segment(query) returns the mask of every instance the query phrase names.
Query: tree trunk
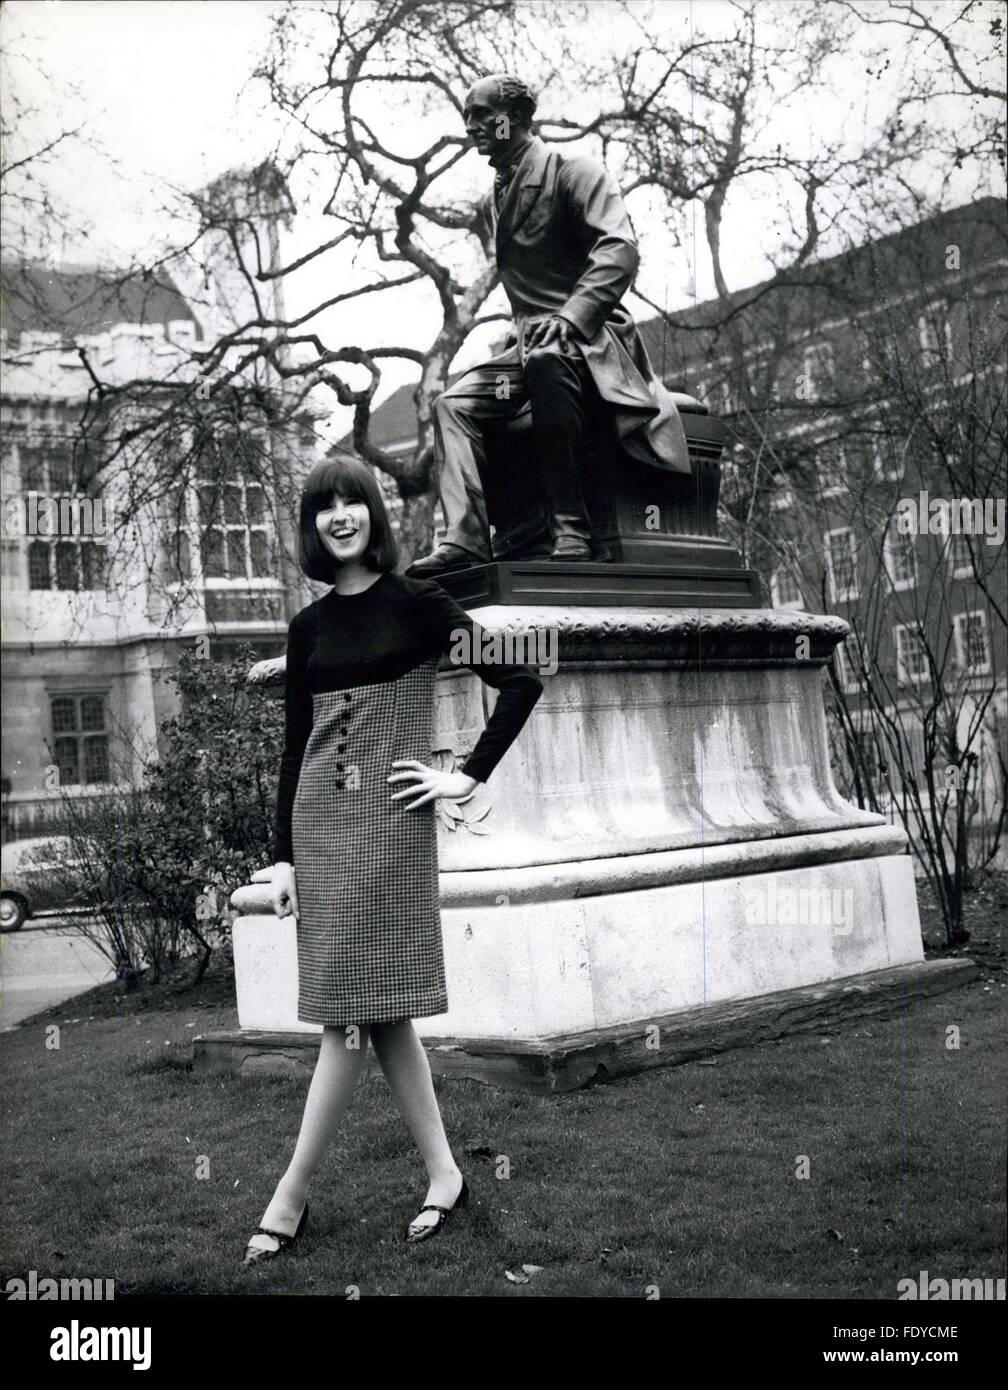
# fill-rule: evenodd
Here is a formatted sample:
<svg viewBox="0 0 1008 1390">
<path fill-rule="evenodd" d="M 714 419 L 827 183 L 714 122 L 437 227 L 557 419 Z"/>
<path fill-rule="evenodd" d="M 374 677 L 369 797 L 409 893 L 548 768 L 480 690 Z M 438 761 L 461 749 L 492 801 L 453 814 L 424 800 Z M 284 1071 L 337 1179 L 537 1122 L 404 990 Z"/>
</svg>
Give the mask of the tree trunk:
<svg viewBox="0 0 1008 1390">
<path fill-rule="evenodd" d="M 403 497 L 400 527 L 401 554 L 400 561 L 403 568 L 413 560 L 429 553 L 433 537 L 434 494 L 432 489 L 424 493 Z"/>
</svg>

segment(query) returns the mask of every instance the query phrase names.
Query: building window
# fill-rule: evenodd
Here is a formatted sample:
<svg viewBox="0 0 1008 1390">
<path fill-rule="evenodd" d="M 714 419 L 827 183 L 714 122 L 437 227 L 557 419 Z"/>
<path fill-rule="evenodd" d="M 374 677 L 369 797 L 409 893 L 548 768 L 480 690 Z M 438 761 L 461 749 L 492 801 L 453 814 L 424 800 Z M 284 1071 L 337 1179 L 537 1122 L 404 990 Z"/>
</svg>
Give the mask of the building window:
<svg viewBox="0 0 1008 1390">
<path fill-rule="evenodd" d="M 201 561 L 204 579 L 222 579 L 245 581 L 272 577 L 271 533 L 266 514 L 264 490 L 258 481 L 245 479 L 236 471 L 230 471 L 225 479 L 216 482 L 204 480 L 197 483 L 199 513 Z"/>
<path fill-rule="evenodd" d="M 970 579 L 974 577 L 974 563 L 968 537 L 962 533 L 952 533 L 947 537 L 945 545 L 945 559 L 952 579 Z"/>
<path fill-rule="evenodd" d="M 954 621 L 954 632 L 957 669 L 964 674 L 979 676 L 989 674 L 991 669 L 991 658 L 986 615 L 982 610 L 974 610 L 955 616 Z"/>
<path fill-rule="evenodd" d="M 79 534 L 32 537 L 28 545 L 29 588 L 36 590 L 90 591 L 106 588 L 108 573 L 108 546 Z M 37 494 L 40 500 L 59 502 L 63 499 L 82 500 L 86 498 L 98 499 L 98 487 L 83 484 L 70 440 L 54 439 L 42 445 L 20 446 L 20 479 L 24 492 Z"/>
<path fill-rule="evenodd" d="M 727 382 L 715 379 L 699 378 L 696 384 L 694 392 L 696 398 L 706 405 L 712 414 L 727 414 L 731 412 L 731 393 Z"/>
<path fill-rule="evenodd" d="M 875 734 L 869 730 L 854 730 L 850 736 L 854 745 L 852 752 L 852 761 L 856 763 L 877 796 L 884 789 L 887 769 L 880 752 Z"/>
<path fill-rule="evenodd" d="M 70 496 L 78 491 L 75 485 L 72 444 L 64 439 L 53 438 L 41 444 L 19 446 L 21 485 L 25 492 L 34 492 L 47 496 Z"/>
<path fill-rule="evenodd" d="M 789 484 L 781 480 L 775 480 L 770 497 L 770 510 L 777 512 L 791 510 L 796 505 L 795 496 Z"/>
<path fill-rule="evenodd" d="M 108 739 L 104 694 L 86 694 L 53 696 L 50 700 L 51 723 L 53 738 L 52 749 L 59 772 L 61 785 L 109 783 Z"/>
<path fill-rule="evenodd" d="M 23 576 L 21 560 L 21 551 L 17 541 L 13 540 L 3 540 L 0 544 L 0 575 L 8 586 L 19 588 L 23 587 Z"/>
<path fill-rule="evenodd" d="M 824 546 L 832 601 L 839 602 L 856 600 L 859 596 L 857 569 L 857 547 L 854 532 L 849 528 L 841 528 L 824 533 Z"/>
<path fill-rule="evenodd" d="M 879 481 L 901 481 L 905 471 L 905 451 L 897 449 L 895 441 L 891 439 L 879 439 L 874 442 L 872 464 L 873 472 Z"/>
<path fill-rule="evenodd" d="M 849 489 L 849 478 L 845 451 L 841 445 L 825 445 L 820 452 L 818 474 L 818 493 L 823 500 L 843 495 Z"/>
<path fill-rule="evenodd" d="M 835 381 L 835 366 L 832 346 L 828 344 L 817 344 L 806 348 L 803 354 L 803 373 L 805 380 L 807 400 L 816 401 L 829 397 L 833 392 Z"/>
<path fill-rule="evenodd" d="M 76 537 L 49 538 L 34 538 L 29 545 L 29 585 L 32 590 L 92 591 L 106 588 L 109 559 L 106 546 Z"/>
<path fill-rule="evenodd" d="M 864 653 L 855 645 L 850 654 L 842 641 L 834 650 L 834 667 L 840 687 L 847 693 L 856 693 L 865 689 L 865 672 L 863 662 Z"/>
<path fill-rule="evenodd" d="M 793 572 L 785 565 L 780 565 L 773 571 L 770 578 L 771 599 L 773 608 L 788 609 L 804 609 L 804 602 L 800 586 Z"/>
<path fill-rule="evenodd" d="M 917 331 L 922 363 L 925 367 L 930 368 L 951 357 L 951 329 L 945 306 L 934 306 L 918 316 Z"/>
<path fill-rule="evenodd" d="M 899 591 L 914 588 L 917 582 L 917 567 L 913 535 L 890 530 L 884 542 L 883 556 L 886 572 L 893 590 Z"/>
<path fill-rule="evenodd" d="M 48 541 L 34 539 L 30 542 L 28 550 L 29 564 L 29 583 L 31 590 L 50 589 L 52 585 L 51 546 Z"/>
<path fill-rule="evenodd" d="M 900 684 L 919 684 L 928 679 L 929 669 L 927 650 L 921 634 L 918 629 L 903 625 L 897 625 L 894 629 L 894 637 L 897 665 L 897 678 Z"/>
</svg>

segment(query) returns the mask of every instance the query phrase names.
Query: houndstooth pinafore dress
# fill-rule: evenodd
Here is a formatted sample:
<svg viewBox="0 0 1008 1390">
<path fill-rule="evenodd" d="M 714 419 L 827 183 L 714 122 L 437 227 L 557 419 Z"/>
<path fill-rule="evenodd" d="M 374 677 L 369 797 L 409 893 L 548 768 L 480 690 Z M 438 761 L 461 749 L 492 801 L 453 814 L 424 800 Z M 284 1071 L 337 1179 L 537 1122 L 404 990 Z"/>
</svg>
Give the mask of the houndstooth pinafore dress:
<svg viewBox="0 0 1008 1390">
<path fill-rule="evenodd" d="M 298 1016 L 302 1022 L 334 1026 L 432 1016 L 448 1009 L 439 905 L 436 815 L 433 801 L 411 811 L 405 805 L 421 793 L 415 787 L 404 801 L 390 799 L 412 783 L 387 783 L 395 761 L 410 758 L 429 766 L 433 745 L 436 676 L 441 656 L 461 627 L 478 632 L 465 611 L 432 581 L 387 575 L 359 596 L 328 595 L 294 618 L 288 644 L 287 733 L 278 803 L 277 854 L 293 863 L 299 906 L 297 937 L 299 979 Z M 494 712 L 462 770 L 483 781 L 513 741 L 543 689 L 538 677 L 524 665 L 486 666 L 477 661 L 465 663 L 500 692 Z"/>
<path fill-rule="evenodd" d="M 432 802 L 409 812 L 389 795 L 409 784 L 387 784 L 392 762 L 410 758 L 429 764 L 432 744 L 434 687 L 438 659 L 432 657 L 395 681 L 313 694 L 314 720 L 293 806 L 292 841 L 300 911 L 298 929 L 299 1019 L 324 1025 L 430 1016 L 448 1009 L 440 925 L 435 810 Z"/>
</svg>

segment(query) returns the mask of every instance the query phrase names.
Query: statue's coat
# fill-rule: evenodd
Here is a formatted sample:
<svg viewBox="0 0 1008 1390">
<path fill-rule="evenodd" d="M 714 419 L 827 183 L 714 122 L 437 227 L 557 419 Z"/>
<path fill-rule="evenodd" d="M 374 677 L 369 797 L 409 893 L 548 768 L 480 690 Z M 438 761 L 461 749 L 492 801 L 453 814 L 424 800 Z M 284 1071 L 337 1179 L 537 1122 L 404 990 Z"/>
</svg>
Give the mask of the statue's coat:
<svg viewBox="0 0 1008 1390">
<path fill-rule="evenodd" d="M 487 237 L 495 247 L 499 275 L 513 311 L 519 346 L 501 356 L 521 355 L 525 328 L 531 320 L 558 313 L 574 325 L 584 341 L 577 342 L 601 397 L 611 405 L 622 448 L 632 458 L 679 473 L 691 472 L 684 431 L 674 400 L 655 374 L 634 321 L 620 301 L 633 282 L 639 259 L 636 241 L 621 195 L 603 165 L 586 156 L 565 157 L 535 136 L 512 176 L 498 217 L 492 192 L 479 207 Z"/>
</svg>

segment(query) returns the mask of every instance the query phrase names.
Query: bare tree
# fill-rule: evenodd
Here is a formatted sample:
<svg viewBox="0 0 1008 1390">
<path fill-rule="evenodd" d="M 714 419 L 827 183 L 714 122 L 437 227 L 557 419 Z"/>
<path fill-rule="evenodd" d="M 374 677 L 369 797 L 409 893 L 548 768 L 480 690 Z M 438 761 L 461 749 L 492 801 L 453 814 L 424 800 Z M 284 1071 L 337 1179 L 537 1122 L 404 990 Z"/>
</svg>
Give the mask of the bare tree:
<svg viewBox="0 0 1008 1390">
<path fill-rule="evenodd" d="M 116 381 L 91 354 L 83 355 L 91 386 L 80 432 L 108 487 L 124 496 L 123 523 L 151 514 L 177 521 L 172 579 L 184 578 L 187 529 L 183 513 L 194 487 L 227 486 L 236 479 L 212 476 L 213 460 L 235 459 L 236 437 L 246 435 L 243 466 L 276 500 L 275 529 L 291 562 L 290 517 L 307 426 L 327 402 L 352 407 L 354 445 L 365 459 L 394 479 L 402 499 L 403 547 L 416 554 L 429 545 L 433 510 L 431 408 L 459 348 L 481 321 L 480 312 L 497 276 L 478 235 L 474 199 L 454 174 L 469 145 L 460 119 L 465 87 L 482 71 L 516 63 L 522 37 L 511 0 L 470 0 L 448 7 L 411 0 L 342 0 L 306 10 L 294 6 L 276 15 L 267 53 L 255 74 L 277 114 L 281 142 L 271 159 L 180 200 L 177 210 L 189 229 L 183 243 L 126 272 L 131 279 L 172 275 L 195 300 L 229 286 L 230 314 L 211 313 L 212 330 L 180 360 Z M 395 359 L 417 364 L 420 440 L 411 457 L 402 458 L 372 445 L 367 430 L 383 362 Z M 413 290 L 413 305 L 441 320 L 427 341 L 340 343 L 339 310 L 380 294 L 399 295 Z M 300 226 L 319 233 L 288 256 L 281 253 L 278 231 L 295 213 L 290 188 L 298 190 Z M 306 277 L 322 267 L 334 289 L 288 313 Z M 294 432 L 295 443 L 255 458 L 254 442 Z M 144 559 L 148 580 L 156 570 L 153 556 Z"/>
<path fill-rule="evenodd" d="M 807 607 L 841 611 L 853 627 L 831 670 L 828 712 L 845 791 L 862 805 L 900 820 L 941 905 L 950 942 L 961 940 L 962 899 L 999 850 L 1006 814 L 1004 659 L 1008 592 L 1002 529 L 1008 477 L 1008 436 L 1003 360 L 1008 329 L 1002 285 L 991 270 L 1006 254 L 1002 204 L 992 202 L 991 211 L 906 231 L 900 238 L 861 248 L 831 268 L 823 267 L 806 288 L 805 319 L 828 318 L 833 324 L 831 370 L 800 409 L 771 395 L 745 409 L 763 442 L 765 486 L 746 514 L 750 549 L 765 571 L 783 575 Z"/>
<path fill-rule="evenodd" d="M 0 232 L 5 260 L 65 257 L 67 245 L 79 243 L 87 234 L 88 224 L 73 201 L 72 188 L 64 178 L 68 156 L 102 160 L 107 168 L 116 163 L 86 115 L 86 97 L 76 86 L 55 81 L 42 56 L 23 32 L 16 11 L 6 5 L 0 6 Z"/>
<path fill-rule="evenodd" d="M 414 555 L 428 548 L 433 519 L 433 402 L 446 385 L 451 364 L 474 328 L 509 315 L 486 308 L 498 275 L 475 204 L 479 184 L 459 166 L 469 147 L 462 123 L 462 97 L 473 80 L 490 70 L 519 69 L 541 90 L 540 130 L 553 141 L 594 137 L 622 163 L 626 131 L 636 137 L 672 75 L 685 82 L 693 57 L 705 54 L 712 71 L 737 37 L 676 41 L 664 66 L 646 75 L 597 46 L 594 58 L 581 51 L 591 7 L 572 5 L 549 11 L 507 0 L 462 0 L 449 6 L 411 0 L 338 0 L 330 5 L 283 10 L 276 17 L 268 50 L 255 74 L 280 118 L 282 134 L 275 154 L 240 186 L 235 179 L 192 201 L 184 258 L 200 266 L 209 239 L 227 276 L 243 289 L 245 308 L 190 355 L 201 380 L 213 382 L 215 395 L 247 401 L 250 376 L 269 381 L 288 411 L 326 397 L 353 409 L 353 444 L 362 457 L 393 480 L 402 500 L 401 528 L 405 550 Z M 190 438 L 197 410 L 191 399 L 191 372 L 109 384 L 90 360 L 94 398 L 112 424 L 104 436 L 117 442 L 110 461 L 138 478 L 137 453 L 161 453 L 157 440 Z M 393 360 L 416 364 L 417 445 L 407 456 L 378 447 L 369 436 L 370 417 L 383 363 Z M 415 341 L 334 342 L 340 311 L 378 296 L 418 310 L 417 321 L 434 325 Z M 285 257 L 264 237 L 260 194 L 297 206 L 300 226 L 313 228 L 312 240 Z M 333 290 L 290 313 L 301 284 L 327 266 Z M 137 506 L 162 488 L 147 469 Z M 632 6 L 621 18 L 628 32 L 638 23 Z M 170 472 L 178 479 L 188 472 L 173 454 Z"/>
<path fill-rule="evenodd" d="M 630 197 L 651 200 L 683 246 L 688 239 L 681 209 L 699 198 L 719 297 L 710 352 L 735 359 L 736 422 L 745 447 L 737 469 L 754 512 L 766 445 L 748 403 L 762 388 L 743 367 L 747 341 L 741 322 L 755 296 L 730 294 L 722 237 L 739 199 L 772 190 L 779 215 L 767 223 L 765 247 L 776 266 L 775 288 L 797 279 L 846 217 L 851 226 L 909 184 L 925 149 L 926 125 L 904 119 L 886 140 L 851 145 L 842 133 L 805 153 L 773 138 L 773 116 L 816 97 L 861 22 L 857 12 L 841 5 L 732 4 L 692 31 L 671 23 L 669 6 L 607 6 L 614 45 L 592 41 L 591 6 L 540 7 L 507 0 L 461 0 L 448 6 L 416 0 L 334 0 L 277 12 L 265 54 L 254 75 L 278 116 L 278 143 L 269 160 L 186 200 L 187 235 L 181 244 L 128 273 L 155 278 L 191 270 L 185 292 L 226 282 L 234 288 L 233 311 L 179 362 L 114 381 L 85 353 L 92 393 L 82 423 L 93 464 L 121 480 L 126 522 L 145 511 L 178 519 L 175 572 L 184 569 L 186 494 L 216 481 L 206 470 L 235 453 L 235 436 L 297 442 L 265 451 L 257 475 L 289 519 L 293 454 L 302 453 L 312 411 L 333 400 L 352 409 L 354 446 L 365 459 L 393 480 L 402 499 L 403 547 L 412 555 L 428 547 L 433 514 L 432 409 L 457 354 L 476 327 L 499 316 L 486 307 L 497 275 L 474 208 L 479 184 L 463 164 L 462 95 L 472 79 L 492 69 L 518 68 L 542 91 L 539 129 L 553 142 L 595 138 Z M 417 445 L 406 455 L 377 447 L 368 430 L 384 362 L 409 362 L 416 366 Z M 342 314 L 383 300 L 399 306 L 403 323 L 432 325 L 394 342 L 388 333 L 351 343 L 341 336 Z M 323 272 L 331 289 L 314 290 Z"/>
<path fill-rule="evenodd" d="M 960 931 L 962 890 L 995 852 L 1004 821 L 1004 767 L 995 751 L 1003 707 L 1003 675 L 972 663 L 963 614 L 948 610 L 947 557 L 921 554 L 921 587 L 889 592 L 898 490 L 878 483 L 893 470 L 886 451 L 902 450 L 909 474 L 943 479 L 950 497 L 1004 497 L 1004 384 L 996 369 L 1003 346 L 1003 315 L 978 309 L 955 326 L 964 344 L 957 359 L 947 360 L 942 313 L 936 289 L 946 255 L 907 277 L 897 248 L 874 263 L 857 248 L 937 214 L 957 169 L 978 196 L 988 188 L 1003 139 L 1003 93 L 994 79 L 1004 32 L 992 6 L 735 5 L 732 43 L 707 45 L 698 30 L 687 76 L 668 64 L 666 83 L 652 98 L 642 99 L 640 79 L 657 71 L 663 53 L 643 19 L 640 43 L 620 70 L 621 120 L 615 124 L 635 186 L 656 190 L 666 201 L 668 226 L 685 243 L 676 205 L 699 197 L 716 298 L 694 311 L 667 315 L 662 366 L 687 389 L 697 389 L 734 427 L 722 493 L 722 522 L 750 566 L 787 575 L 809 607 L 836 608 L 821 542 L 829 509 L 839 509 L 860 539 L 860 563 L 873 580 L 847 612 L 854 627 L 845 679 L 835 677 L 829 709 L 851 796 L 901 818 L 942 905 L 951 939 Z M 830 85 L 830 61 L 863 50 L 866 85 L 889 95 L 860 145 L 844 129 L 803 153 L 798 142 L 768 143 L 772 107 L 787 112 Z M 753 227 L 775 272 L 751 289 L 731 290 L 722 234 L 747 191 L 770 183 L 780 213 Z M 964 539 L 992 646 L 1004 645 L 1004 571 L 992 569 L 995 552 Z M 928 679 L 906 682 L 891 647 L 893 625 L 906 626 Z M 902 322 L 899 309 L 870 318 L 899 289 L 925 321 Z M 815 324 L 829 324 L 829 361 L 814 361 Z M 936 331 L 943 347 L 924 353 L 920 342 Z"/>
<path fill-rule="evenodd" d="M 900 69 L 912 77 L 897 86 L 891 128 L 898 130 L 907 122 L 925 124 L 931 148 L 942 155 L 944 185 L 954 172 L 968 163 L 993 173 L 1002 169 L 1005 161 L 1005 105 L 1008 98 L 1004 82 L 1005 50 L 1005 18 L 1003 6 L 986 0 L 970 0 L 954 5 L 919 0 L 866 4 L 846 0 L 847 7 L 863 26 L 879 33 L 872 69 L 880 74 L 889 70 L 895 52 L 902 61 Z M 963 114 L 952 126 L 940 116 L 950 103 Z"/>
</svg>

